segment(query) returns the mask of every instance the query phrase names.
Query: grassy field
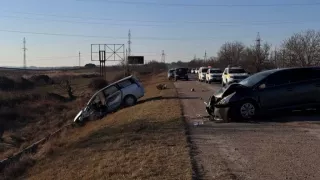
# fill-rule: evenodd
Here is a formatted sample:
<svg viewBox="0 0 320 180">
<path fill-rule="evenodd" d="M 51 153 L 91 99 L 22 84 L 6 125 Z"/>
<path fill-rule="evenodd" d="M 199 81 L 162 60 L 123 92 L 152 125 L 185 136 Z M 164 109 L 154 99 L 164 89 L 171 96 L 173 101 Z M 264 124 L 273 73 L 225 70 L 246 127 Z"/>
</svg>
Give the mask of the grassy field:
<svg viewBox="0 0 320 180">
<path fill-rule="evenodd" d="M 122 109 L 100 120 L 90 122 L 83 127 L 72 128 L 62 132 L 59 137 L 52 139 L 41 147 L 37 154 L 23 158 L 24 162 L 19 166 L 30 166 L 22 176 L 22 179 L 192 179 L 192 173 L 188 147 L 185 135 L 184 125 L 182 120 L 180 103 L 177 97 L 177 93 L 172 83 L 167 81 L 165 74 L 151 76 L 142 76 L 141 78 L 146 90 L 146 95 L 138 105 L 128 108 Z M 166 83 L 169 89 L 159 90 L 155 86 L 160 83 Z M 13 167 L 13 169 L 19 170 L 19 167 Z M 6 171 L 7 175 L 13 172 Z"/>
</svg>

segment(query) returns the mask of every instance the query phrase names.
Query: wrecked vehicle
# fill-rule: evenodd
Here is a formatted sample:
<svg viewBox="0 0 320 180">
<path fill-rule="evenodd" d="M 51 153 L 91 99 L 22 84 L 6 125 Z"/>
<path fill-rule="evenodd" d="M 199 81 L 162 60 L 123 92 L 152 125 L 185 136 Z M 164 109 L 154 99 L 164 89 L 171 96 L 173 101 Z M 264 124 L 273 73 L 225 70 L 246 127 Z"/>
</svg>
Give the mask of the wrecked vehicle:
<svg viewBox="0 0 320 180">
<path fill-rule="evenodd" d="M 122 106 L 126 107 L 135 105 L 137 103 L 138 99 L 144 96 L 144 88 L 137 78 L 131 75 L 118 81 L 111 84 L 103 88 L 94 94 L 91 98 L 87 104 L 85 108 L 84 108 L 78 113 L 74 119 L 74 123 L 80 123 L 85 121 L 89 119 L 90 120 L 99 119 L 103 117 L 110 112 L 114 112 Z"/>
<path fill-rule="evenodd" d="M 212 96 L 205 103 L 207 112 L 213 120 L 228 122 L 230 120 L 247 120 L 257 115 L 261 115 L 261 114 L 286 110 L 292 111 L 292 110 L 312 108 L 319 107 L 320 103 L 320 68 L 316 67 L 311 67 L 307 68 L 289 68 L 269 70 L 257 73 L 237 83 L 231 84 L 226 87 L 221 89 Z"/>
<path fill-rule="evenodd" d="M 181 79 L 185 79 L 187 81 L 189 80 L 188 73 L 188 68 L 175 68 L 174 75 L 175 82 L 176 81 Z"/>
</svg>

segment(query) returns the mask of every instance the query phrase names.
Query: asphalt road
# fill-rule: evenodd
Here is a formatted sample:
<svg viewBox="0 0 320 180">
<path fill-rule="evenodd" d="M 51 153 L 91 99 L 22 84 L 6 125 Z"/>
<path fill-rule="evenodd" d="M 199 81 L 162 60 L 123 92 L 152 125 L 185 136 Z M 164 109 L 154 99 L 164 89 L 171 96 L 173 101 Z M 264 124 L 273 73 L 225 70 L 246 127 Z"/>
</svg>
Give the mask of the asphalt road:
<svg viewBox="0 0 320 180">
<path fill-rule="evenodd" d="M 174 83 L 178 90 L 183 106 L 184 114 L 190 128 L 190 138 L 195 149 L 192 152 L 199 179 L 250 179 L 255 180 L 259 179 L 268 180 L 299 179 L 320 180 L 320 158 L 319 154 L 320 146 L 320 117 L 316 116 L 282 117 L 268 121 L 248 123 L 216 123 L 208 120 L 203 101 L 204 102 L 212 93 L 220 88 L 220 84 L 207 84 L 198 82 L 194 78 L 189 81 L 178 81 Z M 281 118 L 287 120 L 278 122 Z M 191 92 L 192 87 L 195 91 Z"/>
</svg>

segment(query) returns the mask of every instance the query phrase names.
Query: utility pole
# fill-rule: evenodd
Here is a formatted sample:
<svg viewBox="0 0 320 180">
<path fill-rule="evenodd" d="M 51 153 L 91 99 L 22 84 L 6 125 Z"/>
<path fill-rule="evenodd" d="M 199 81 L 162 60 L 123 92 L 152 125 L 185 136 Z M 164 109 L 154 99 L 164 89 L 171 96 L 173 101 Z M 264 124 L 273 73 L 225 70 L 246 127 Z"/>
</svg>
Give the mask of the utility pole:
<svg viewBox="0 0 320 180">
<path fill-rule="evenodd" d="M 194 60 L 196 60 L 196 55 L 194 55 Z"/>
<path fill-rule="evenodd" d="M 79 68 L 81 66 L 80 63 L 81 58 L 81 54 L 79 50 Z"/>
<path fill-rule="evenodd" d="M 128 56 L 132 55 L 131 54 L 131 42 L 132 44 L 131 39 L 131 32 L 129 28 L 128 39 Z"/>
<path fill-rule="evenodd" d="M 26 40 L 24 37 L 23 42 L 23 52 L 24 50 L 23 59 L 23 66 L 25 70 L 27 66 L 26 61 L 26 49 L 27 51 L 26 44 Z"/>
<path fill-rule="evenodd" d="M 163 49 L 162 51 L 161 58 L 161 62 L 164 63 L 165 63 L 165 57 L 166 55 Z"/>
<path fill-rule="evenodd" d="M 205 64 L 207 61 L 207 54 L 205 49 L 204 62 Z"/>
<path fill-rule="evenodd" d="M 277 53 L 277 49 L 275 46 L 274 55 L 274 61 L 276 68 L 280 68 L 278 66 Z"/>
</svg>

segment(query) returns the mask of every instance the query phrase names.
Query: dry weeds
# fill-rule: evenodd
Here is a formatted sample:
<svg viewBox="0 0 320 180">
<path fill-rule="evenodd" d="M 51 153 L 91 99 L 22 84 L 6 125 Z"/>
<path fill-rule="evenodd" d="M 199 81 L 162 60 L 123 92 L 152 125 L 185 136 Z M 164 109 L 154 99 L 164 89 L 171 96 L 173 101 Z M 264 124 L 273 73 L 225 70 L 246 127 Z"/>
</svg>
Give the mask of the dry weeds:
<svg viewBox="0 0 320 180">
<path fill-rule="evenodd" d="M 57 143 L 53 143 L 47 144 L 41 152 L 46 156 L 39 156 L 35 165 L 25 174 L 23 178 L 32 179 L 107 179 L 170 179 L 191 179 L 192 173 L 183 123 L 181 117 L 181 111 L 179 101 L 176 92 L 172 83 L 167 81 L 165 74 L 161 74 L 147 78 L 141 78 L 146 90 L 146 94 L 142 102 L 132 107 L 123 109 L 100 120 L 90 122 L 83 127 L 71 129 L 58 139 Z M 166 83 L 168 88 L 164 90 L 158 90 L 155 85 L 160 83 Z"/>
</svg>

